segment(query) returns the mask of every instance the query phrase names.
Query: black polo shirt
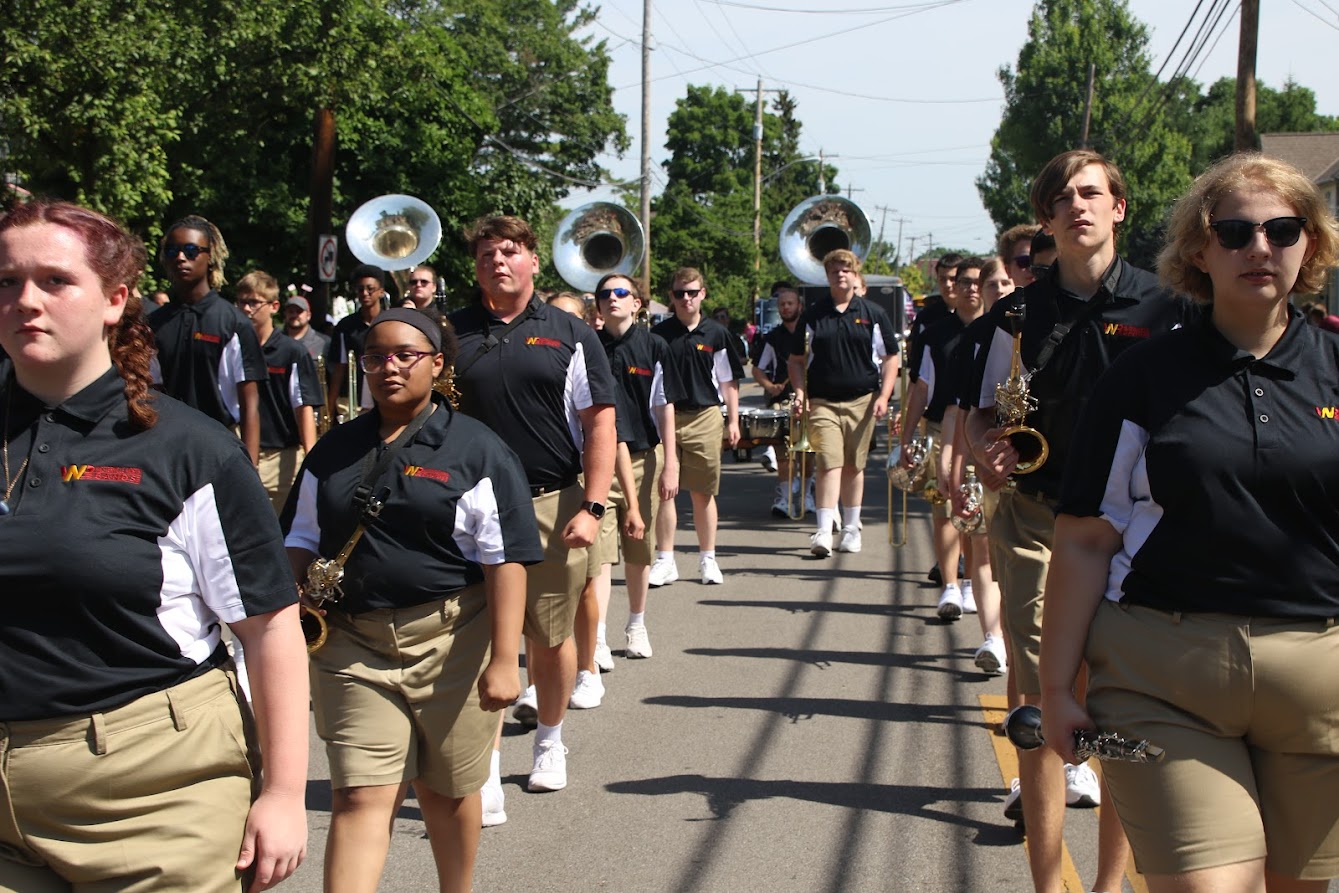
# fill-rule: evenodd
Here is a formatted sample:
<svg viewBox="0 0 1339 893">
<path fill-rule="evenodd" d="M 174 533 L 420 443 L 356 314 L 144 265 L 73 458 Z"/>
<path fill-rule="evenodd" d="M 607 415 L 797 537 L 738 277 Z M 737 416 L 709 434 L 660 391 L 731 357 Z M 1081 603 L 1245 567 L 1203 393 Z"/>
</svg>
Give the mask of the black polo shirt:
<svg viewBox="0 0 1339 893">
<path fill-rule="evenodd" d="M 840 313 L 830 297 L 823 298 L 804 311 L 791 338 L 791 354 L 804 354 L 806 333 L 812 337 L 808 369 L 808 392 L 811 397 L 830 400 L 848 400 L 878 391 L 881 386 L 881 360 L 897 353 L 896 332 L 882 307 L 856 295 Z"/>
<path fill-rule="evenodd" d="M 739 379 L 744 375 L 742 362 L 738 352 L 739 340 L 713 319 L 701 318 L 694 329 L 690 330 L 675 316 L 671 316 L 653 328 L 651 333 L 663 338 L 669 347 L 669 355 L 684 389 L 685 398 L 674 402 L 677 410 L 697 410 L 722 404 L 723 400 L 719 385 Z"/>
<path fill-rule="evenodd" d="M 957 403 L 962 410 L 971 410 L 977 403 L 977 394 L 973 390 L 975 379 L 975 365 L 978 357 L 985 344 L 992 339 L 996 323 L 986 312 L 981 316 L 967 325 L 959 341 L 956 353 Z"/>
<path fill-rule="evenodd" d="M 519 456 L 531 486 L 553 487 L 574 482 L 582 469 L 583 434 L 578 413 L 593 406 L 615 406 L 618 392 L 603 348 L 594 331 L 577 317 L 532 299 L 533 314 L 505 335 L 500 334 L 506 325 L 486 311 L 480 301 L 449 316 L 459 340 L 457 370 L 468 362 L 466 373 L 456 381 L 462 412 L 479 419 L 499 434 Z M 471 362 L 489 335 L 499 343 Z"/>
<path fill-rule="evenodd" d="M 348 354 L 351 350 L 355 356 L 354 368 L 360 397 L 358 406 L 363 409 L 372 408 L 373 402 L 365 382 L 365 376 L 355 359 L 362 356 L 365 343 L 371 324 L 363 320 L 360 312 L 354 312 L 340 320 L 336 325 L 326 349 L 326 362 L 328 370 L 332 371 L 336 365 L 348 366 Z M 338 394 L 342 397 L 348 397 L 347 367 L 338 383 Z"/>
<path fill-rule="evenodd" d="M 965 335 L 966 325 L 956 313 L 951 313 L 948 317 L 940 320 L 925 330 L 923 334 L 923 357 L 918 378 L 927 384 L 929 396 L 924 418 L 934 422 L 942 422 L 945 410 L 952 405 L 956 405 L 961 389 L 961 373 L 957 363 L 960 358 L 958 352 Z"/>
<path fill-rule="evenodd" d="M 1228 343 L 1207 318 L 1122 355 L 1098 384 L 1078 428 L 1058 511 L 1106 518 L 1122 535 L 1122 548 L 1112 561 L 1106 597 L 1167 610 L 1271 617 L 1328 618 L 1339 616 L 1339 368 L 1339 337 L 1307 324 L 1292 307 L 1287 331 L 1260 360 Z"/>
<path fill-rule="evenodd" d="M 260 446 L 265 449 L 283 449 L 301 444 L 295 412 L 300 406 L 323 406 L 325 401 L 317 377 L 315 363 L 301 344 L 276 329 L 262 346 L 269 378 L 259 387 L 261 432 Z"/>
<path fill-rule="evenodd" d="M 237 385 L 245 381 L 263 382 L 267 377 L 263 355 L 251 321 L 233 305 L 211 290 L 197 303 L 173 300 L 150 314 L 148 321 L 154 333 L 157 349 L 154 380 L 162 385 L 164 392 L 227 426 L 237 425 L 241 416 Z"/>
<path fill-rule="evenodd" d="M 1040 406 L 1028 417 L 1027 424 L 1042 433 L 1049 443 L 1050 457 L 1038 471 L 1016 478 L 1020 492 L 1058 494 L 1076 422 L 1098 378 L 1122 351 L 1155 335 L 1180 327 L 1196 314 L 1192 304 L 1161 286 L 1154 274 L 1135 267 L 1116 256 L 1103 277 L 1100 288 L 1092 300 L 1100 302 L 1098 306 L 1063 290 L 1058 283 L 1058 262 L 1048 276 L 996 302 L 986 316 L 995 324 L 989 340 L 978 354 L 972 389 L 977 407 L 994 407 L 996 385 L 1008 379 L 1013 340 L 1004 312 L 1017 301 L 1023 301 L 1027 313 L 1022 328 L 1021 358 L 1025 370 L 1034 370 L 1028 388 Z M 1035 371 L 1040 349 L 1059 323 L 1074 324 L 1042 370 Z"/>
<path fill-rule="evenodd" d="M 157 424 L 142 432 L 129 427 L 123 379 L 112 369 L 57 407 L 45 407 L 8 376 L 0 400 L 0 419 L 7 417 L 11 473 L 28 463 L 10 500 L 11 514 L 0 515 L 0 591 L 5 597 L 5 615 L 0 627 L 0 721 L 43 719 L 110 709 L 184 681 L 228 659 L 220 638 L 220 621 L 230 623 L 295 604 L 297 596 L 274 513 L 240 441 L 204 415 L 162 394 L 156 395 Z"/>
<path fill-rule="evenodd" d="M 954 314 L 941 295 L 935 293 L 925 297 L 921 310 L 914 317 L 908 331 L 908 356 L 910 380 L 914 382 L 919 379 L 919 370 L 923 361 L 923 345 L 922 341 L 924 333 L 929 327 Z"/>
<path fill-rule="evenodd" d="M 765 334 L 755 339 L 752 361 L 755 368 L 762 370 L 768 381 L 774 384 L 783 382 L 787 385 L 782 392 L 774 398 L 769 398 L 767 402 L 771 405 L 789 401 L 794 392 L 789 380 L 788 362 L 794 334 L 782 324 L 774 327 Z"/>
<path fill-rule="evenodd" d="M 630 452 L 637 453 L 654 447 L 662 441 L 654 410 L 683 398 L 684 392 L 674 365 L 669 361 L 669 348 L 665 341 L 640 325 L 632 325 L 621 338 L 613 338 L 607 327 L 599 332 L 599 338 L 605 350 L 614 378 L 620 389 L 620 399 L 617 408 L 621 431 L 619 441 L 627 443 Z"/>
<path fill-rule="evenodd" d="M 529 490 L 518 456 L 502 440 L 479 421 L 452 410 L 440 395 L 433 395 L 435 409 L 420 431 L 397 453 L 372 489 L 383 495 L 384 507 L 367 528 L 347 561 L 338 609 L 356 614 L 375 609 L 412 607 L 446 597 L 483 580 L 482 566 L 506 563 L 534 564 L 544 560 Z M 284 545 L 332 558 L 343 548 L 359 521 L 353 497 L 366 472 L 364 459 L 385 446 L 378 434 L 380 414 L 375 409 L 325 434 L 306 458 L 280 519 L 285 533 Z"/>
</svg>

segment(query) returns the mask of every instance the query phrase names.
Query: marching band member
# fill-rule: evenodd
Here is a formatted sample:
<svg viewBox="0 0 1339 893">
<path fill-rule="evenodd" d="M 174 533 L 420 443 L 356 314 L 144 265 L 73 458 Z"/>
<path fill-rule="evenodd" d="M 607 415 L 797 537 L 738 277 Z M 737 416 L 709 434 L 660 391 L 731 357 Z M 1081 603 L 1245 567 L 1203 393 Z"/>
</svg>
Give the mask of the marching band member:
<svg viewBox="0 0 1339 893">
<path fill-rule="evenodd" d="M 1159 764 L 1106 763 L 1103 771 L 1139 868 L 1154 893 L 1324 891 L 1339 872 L 1339 709 L 1331 681 L 1339 671 L 1339 427 L 1333 419 L 1339 384 L 1339 337 L 1306 325 L 1289 295 L 1316 293 L 1339 262 L 1339 227 L 1311 178 L 1283 162 L 1252 153 L 1233 155 L 1202 174 L 1173 210 L 1159 267 L 1163 282 L 1207 305 L 1204 315 L 1181 330 L 1130 349 L 1102 376 L 1078 426 L 1058 509 L 1054 557 L 1047 582 L 1041 671 L 1045 740 L 1070 761 L 1074 729 L 1096 727 L 1153 742 L 1166 751 Z M 1091 672 L 1086 712 L 1071 692 L 1080 662 L 1086 658 Z"/>
<path fill-rule="evenodd" d="M 875 421 L 885 417 L 897 374 L 896 332 L 881 307 L 855 294 L 861 263 L 851 251 L 841 249 L 828 253 L 823 260 L 831 294 L 804 311 L 794 334 L 788 363 L 797 406 L 808 418 L 810 441 L 816 453 L 816 481 L 817 529 L 810 540 L 811 553 L 826 558 L 833 550 L 833 532 L 839 497 L 842 508 L 839 552 L 861 551 L 860 513 L 864 488 L 864 468 Z M 807 367 L 808 389 L 804 388 Z"/>
<path fill-rule="evenodd" d="M 1030 202 L 1039 222 L 1055 236 L 1058 260 L 1046 276 L 991 308 L 994 332 L 978 354 L 972 390 L 976 407 L 966 419 L 968 439 L 978 467 L 989 469 L 998 478 L 1013 473 L 1020 456 L 996 422 L 996 388 L 1009 380 L 1015 342 L 1006 310 L 1022 305 L 1020 364 L 1038 407 L 1026 420 L 1049 441 L 1049 458 L 1038 470 L 1017 477 L 1017 490 L 1002 494 L 990 529 L 1007 559 L 995 570 L 1000 574 L 1009 659 L 1023 702 L 1038 704 L 1042 688 L 1038 671 L 1044 581 L 1054 538 L 1054 510 L 1062 476 L 1072 454 L 1074 424 L 1103 370 L 1126 348 L 1185 323 L 1193 314 L 1188 302 L 1171 295 L 1152 274 L 1134 267 L 1116 254 L 1116 230 L 1126 213 L 1125 182 L 1118 168 L 1095 151 L 1074 149 L 1050 160 L 1031 185 Z M 1043 749 L 1019 753 L 1021 804 L 1029 840 L 1029 863 L 1038 893 L 1059 891 L 1064 805 L 1096 805 L 1101 799 L 1096 778 L 1087 766 L 1065 768 L 1055 752 Z M 1117 889 L 1125 868 L 1127 846 L 1110 810 L 1103 810 L 1097 890 Z"/>
<path fill-rule="evenodd" d="M 762 389 L 768 407 L 789 409 L 793 401 L 794 390 L 790 383 L 789 357 L 802 307 L 798 292 L 791 286 L 778 287 L 775 293 L 780 324 L 755 340 L 752 376 Z M 804 481 L 795 481 L 798 493 L 787 494 L 786 490 L 790 475 L 790 456 L 783 450 L 776 457 L 777 486 L 771 509 L 773 515 L 779 518 L 786 518 L 791 512 L 790 499 L 804 499 L 809 511 L 813 511 L 813 494 Z"/>
<path fill-rule="evenodd" d="M 340 598 L 326 607 L 329 640 L 311 655 L 315 725 L 327 748 L 334 804 L 325 859 L 326 890 L 375 892 L 387 856 L 393 816 L 411 781 L 429 834 L 441 890 L 469 892 L 482 819 L 481 790 L 489 775 L 496 716 L 519 695 L 518 649 L 525 599 L 525 567 L 542 559 L 524 472 L 514 451 L 483 424 L 454 410 L 440 390 L 448 391 L 456 345 L 448 325 L 413 308 L 383 310 L 366 331 L 360 362 L 376 408 L 324 436 L 308 456 L 282 518 L 293 574 L 306 581 L 312 560 L 348 552 Z"/>
<path fill-rule="evenodd" d="M 7 890 L 123 890 L 260 891 L 277 884 L 298 868 L 306 847 L 307 679 L 296 601 L 276 519 L 242 445 L 214 421 L 149 387 L 152 338 L 132 289 L 147 261 L 142 244 L 116 222 L 73 204 L 36 201 L 16 206 L 0 218 L 0 344 L 11 360 L 0 364 L 0 434 L 4 479 L 0 509 L 0 586 L 7 608 L 0 629 L 0 726 L 5 736 L 0 797 L 0 888 Z M 219 628 L 228 625 L 248 653 L 259 752 Z"/>
<path fill-rule="evenodd" d="M 721 584 L 723 579 L 715 554 L 717 523 L 716 495 L 719 491 L 723 429 L 727 445 L 732 448 L 739 442 L 738 383 L 744 373 L 738 350 L 739 340 L 722 326 L 700 314 L 707 290 L 701 272 L 686 266 L 674 271 L 670 291 L 674 314 L 651 330 L 669 344 L 671 358 L 684 389 L 684 398 L 675 403 L 675 426 L 681 488 L 690 491 L 699 550 L 699 571 L 702 584 Z M 674 499 L 662 501 L 655 521 L 656 557 L 650 571 L 649 586 L 669 585 L 679 577 L 673 554 L 677 515 Z M 726 419 L 722 419 L 720 406 L 725 405 Z"/>
</svg>

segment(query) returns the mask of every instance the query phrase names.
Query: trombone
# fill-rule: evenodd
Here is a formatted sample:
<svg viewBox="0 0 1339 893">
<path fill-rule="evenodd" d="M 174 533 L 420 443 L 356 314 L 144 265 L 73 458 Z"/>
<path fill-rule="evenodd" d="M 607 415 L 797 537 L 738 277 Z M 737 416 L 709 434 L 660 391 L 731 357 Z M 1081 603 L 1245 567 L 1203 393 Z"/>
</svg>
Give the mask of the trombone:
<svg viewBox="0 0 1339 893">
<path fill-rule="evenodd" d="M 316 428 L 318 438 L 328 432 L 331 426 L 331 416 L 334 408 L 329 406 L 321 406 L 318 417 Z M 328 394 L 329 390 L 327 379 L 325 356 L 323 352 L 316 359 L 317 377 L 322 394 Z"/>
<path fill-rule="evenodd" d="M 787 481 L 787 513 L 789 520 L 802 521 L 805 515 L 805 504 L 809 467 L 808 455 L 813 452 L 809 437 L 809 414 L 804 404 L 796 404 L 797 411 L 786 437 L 785 448 L 788 460 Z M 803 390 L 805 401 L 808 401 L 808 364 L 812 333 L 806 330 L 805 337 Z M 798 479 L 798 494 L 795 488 Z M 799 470 L 797 479 L 796 471 L 797 465 Z"/>
<path fill-rule="evenodd" d="M 348 392 L 348 414 L 346 420 L 350 421 L 356 418 L 359 413 L 361 396 L 358 389 L 357 358 L 355 351 L 349 350 L 346 356 L 347 363 L 346 367 Z"/>
<path fill-rule="evenodd" d="M 888 520 L 888 543 L 895 548 L 901 548 L 908 543 L 909 488 L 898 486 L 902 493 L 901 506 L 901 537 L 894 534 L 893 497 L 895 472 L 899 472 L 901 452 L 898 435 L 907 421 L 910 406 L 909 393 L 910 388 L 908 348 L 907 338 L 904 334 L 899 340 L 899 353 L 900 365 L 898 386 L 900 407 L 896 422 L 890 413 L 888 424 L 888 453 L 886 461 Z"/>
</svg>

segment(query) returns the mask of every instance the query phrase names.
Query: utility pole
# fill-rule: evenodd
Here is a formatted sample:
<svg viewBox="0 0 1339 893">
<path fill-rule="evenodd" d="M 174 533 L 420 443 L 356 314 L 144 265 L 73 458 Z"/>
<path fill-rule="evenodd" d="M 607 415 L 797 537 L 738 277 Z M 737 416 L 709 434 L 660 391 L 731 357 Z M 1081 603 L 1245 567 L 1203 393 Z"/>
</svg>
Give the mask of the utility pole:
<svg viewBox="0 0 1339 893">
<path fill-rule="evenodd" d="M 875 208 L 881 212 L 881 222 L 878 236 L 876 240 L 876 245 L 884 245 L 884 237 L 887 215 L 890 211 L 896 213 L 896 209 L 890 208 L 886 206 L 875 206 Z"/>
<path fill-rule="evenodd" d="M 825 158 L 823 149 L 819 149 L 819 194 L 826 194 L 827 190 L 825 172 Z"/>
<path fill-rule="evenodd" d="M 863 188 L 855 188 L 849 185 L 848 184 L 847 190 L 847 194 L 848 200 L 851 200 L 853 192 L 858 191 L 867 191 Z"/>
<path fill-rule="evenodd" d="M 651 159 L 650 136 L 650 69 L 652 0 L 644 0 L 641 56 L 642 70 L 641 145 L 641 189 L 639 214 L 644 236 L 644 247 L 643 262 L 640 279 L 640 287 L 647 307 L 652 297 L 651 286 Z"/>
<path fill-rule="evenodd" d="M 1257 147 L 1256 122 L 1256 80 L 1255 76 L 1259 19 L 1259 0 L 1242 0 L 1240 8 L 1240 33 L 1235 112 L 1235 132 L 1234 147 L 1236 151 L 1253 150 Z"/>
<path fill-rule="evenodd" d="M 1095 64 L 1090 63 L 1088 73 L 1085 108 L 1083 119 L 1081 140 L 1080 144 L 1081 148 L 1089 148 L 1089 137 L 1092 107 L 1094 94 L 1095 74 Z"/>
<path fill-rule="evenodd" d="M 761 162 L 763 127 L 763 93 L 768 92 L 781 92 L 777 90 L 764 90 L 762 79 L 758 78 L 756 89 L 754 135 L 755 157 L 754 184 L 754 224 L 753 228 L 754 244 L 754 274 L 750 312 L 751 318 L 756 316 L 756 308 L 759 295 L 759 279 L 761 255 Z M 735 92 L 748 92 L 737 88 Z"/>
</svg>

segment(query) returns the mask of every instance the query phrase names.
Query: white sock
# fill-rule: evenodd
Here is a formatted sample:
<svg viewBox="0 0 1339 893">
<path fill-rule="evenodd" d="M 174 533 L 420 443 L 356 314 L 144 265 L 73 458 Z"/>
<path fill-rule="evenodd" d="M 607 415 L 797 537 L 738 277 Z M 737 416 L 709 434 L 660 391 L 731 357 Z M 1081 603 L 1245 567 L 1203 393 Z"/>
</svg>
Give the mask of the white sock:
<svg viewBox="0 0 1339 893">
<path fill-rule="evenodd" d="M 491 754 L 490 760 L 489 781 L 500 783 L 500 751 L 494 749 Z"/>
<path fill-rule="evenodd" d="M 644 620 L 645 612 L 630 612 L 628 618 L 628 627 L 640 625 L 644 625 Z"/>
<path fill-rule="evenodd" d="M 656 551 L 656 561 L 665 560 L 672 560 L 673 555 L 672 551 Z"/>
<path fill-rule="evenodd" d="M 837 513 L 834 508 L 817 508 L 817 528 L 819 532 L 830 532 Z"/>
<path fill-rule="evenodd" d="M 536 732 L 536 744 L 545 741 L 551 741 L 560 746 L 562 742 L 561 735 L 562 722 L 553 726 L 548 726 L 542 723 L 538 724 Z"/>
<path fill-rule="evenodd" d="M 843 507 L 841 511 L 843 528 L 855 528 L 859 527 L 861 508 L 858 506 L 854 507 Z"/>
<path fill-rule="evenodd" d="M 714 550 L 706 550 L 700 552 L 700 559 L 715 559 L 715 554 L 716 554 Z"/>
<path fill-rule="evenodd" d="M 602 644 L 606 644 L 607 642 L 606 636 L 607 632 L 607 623 L 603 622 L 599 622 L 597 625 L 597 643 Z"/>
</svg>

